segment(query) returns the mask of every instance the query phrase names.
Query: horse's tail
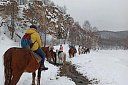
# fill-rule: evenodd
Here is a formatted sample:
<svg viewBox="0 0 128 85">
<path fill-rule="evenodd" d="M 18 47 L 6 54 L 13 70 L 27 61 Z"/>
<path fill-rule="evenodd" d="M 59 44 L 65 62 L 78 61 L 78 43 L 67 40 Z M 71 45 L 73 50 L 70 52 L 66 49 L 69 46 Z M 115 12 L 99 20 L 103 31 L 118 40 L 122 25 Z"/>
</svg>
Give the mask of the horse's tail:
<svg viewBox="0 0 128 85">
<path fill-rule="evenodd" d="M 3 85 L 10 85 L 12 76 L 12 71 L 11 67 L 12 59 L 12 53 L 11 49 L 8 49 L 5 53 L 3 57 L 4 57 L 4 72 L 5 80 L 5 84 Z"/>
</svg>

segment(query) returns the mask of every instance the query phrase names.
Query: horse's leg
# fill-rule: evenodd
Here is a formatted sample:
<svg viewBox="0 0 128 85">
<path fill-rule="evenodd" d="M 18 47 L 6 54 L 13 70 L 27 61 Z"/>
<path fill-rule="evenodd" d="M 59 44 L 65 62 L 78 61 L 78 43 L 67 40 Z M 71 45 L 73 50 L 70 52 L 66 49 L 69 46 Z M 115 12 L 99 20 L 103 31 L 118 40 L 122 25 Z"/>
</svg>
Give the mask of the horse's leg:
<svg viewBox="0 0 128 85">
<path fill-rule="evenodd" d="M 55 65 L 55 60 L 53 55 L 52 57 L 52 60 Z"/>
<path fill-rule="evenodd" d="M 87 55 L 87 50 L 85 52 Z"/>
<path fill-rule="evenodd" d="M 59 56 L 57 55 L 56 57 L 57 61 L 55 62 L 59 63 Z"/>
<path fill-rule="evenodd" d="M 64 66 L 66 63 L 66 54 L 64 54 L 63 61 Z"/>
<path fill-rule="evenodd" d="M 37 85 L 40 85 L 40 81 L 41 75 L 41 71 L 40 66 L 38 70 L 37 81 Z"/>
<path fill-rule="evenodd" d="M 59 53 L 58 58 L 58 62 L 60 65 L 61 62 L 61 58 Z"/>
<path fill-rule="evenodd" d="M 33 72 L 32 75 L 32 85 L 35 85 L 35 82 L 36 72 Z"/>
<path fill-rule="evenodd" d="M 71 54 L 69 52 L 69 58 L 71 58 Z"/>
<path fill-rule="evenodd" d="M 60 61 L 61 59 L 61 64 L 63 64 L 63 56 L 61 56 Z"/>
<path fill-rule="evenodd" d="M 70 58 L 72 58 L 72 53 L 68 54 L 70 55 Z"/>
<path fill-rule="evenodd" d="M 63 64 L 63 59 L 64 55 L 65 54 L 61 53 L 60 58 L 60 63 Z"/>
<path fill-rule="evenodd" d="M 80 55 L 80 51 L 78 51 L 79 56 Z"/>
<path fill-rule="evenodd" d="M 61 63 L 61 54 L 58 55 L 59 63 Z"/>
<path fill-rule="evenodd" d="M 70 54 L 70 58 L 72 58 L 72 54 Z"/>
<path fill-rule="evenodd" d="M 55 63 L 55 59 L 53 53 L 52 55 L 52 59 L 53 63 Z"/>
<path fill-rule="evenodd" d="M 56 63 L 56 55 L 53 51 L 53 57 L 52 57 L 55 65 Z"/>
<path fill-rule="evenodd" d="M 85 49 L 84 51 L 84 55 L 86 53 Z"/>
<path fill-rule="evenodd" d="M 10 85 L 16 85 L 18 82 L 21 76 L 24 71 L 18 71 L 18 70 L 12 73 L 15 75 L 11 75 L 14 77 L 12 77 L 12 81 Z"/>
<path fill-rule="evenodd" d="M 57 57 L 56 59 L 56 54 L 54 54 L 55 63 L 56 65 Z"/>
<path fill-rule="evenodd" d="M 61 60 L 59 56 L 58 57 L 58 62 L 60 65 Z"/>
<path fill-rule="evenodd" d="M 88 49 L 89 54 L 90 53 L 90 49 Z"/>
</svg>

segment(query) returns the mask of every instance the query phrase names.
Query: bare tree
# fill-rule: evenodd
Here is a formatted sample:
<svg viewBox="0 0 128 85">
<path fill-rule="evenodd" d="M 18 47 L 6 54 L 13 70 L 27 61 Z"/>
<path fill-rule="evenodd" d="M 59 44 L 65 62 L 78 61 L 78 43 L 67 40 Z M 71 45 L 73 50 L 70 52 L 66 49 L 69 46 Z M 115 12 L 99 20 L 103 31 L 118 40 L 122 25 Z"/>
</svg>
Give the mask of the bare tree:
<svg viewBox="0 0 128 85">
<path fill-rule="evenodd" d="M 83 29 L 88 31 L 92 30 L 92 28 L 90 23 L 87 19 L 87 21 L 84 21 L 83 28 Z"/>
<path fill-rule="evenodd" d="M 1 6 L 0 7 L 4 9 L 0 10 L 2 18 L 4 19 L 8 19 L 6 20 L 9 21 L 11 19 L 11 25 L 8 25 L 8 29 L 9 29 L 11 35 L 11 39 L 13 39 L 15 28 L 14 29 L 15 24 L 15 20 L 17 20 L 17 16 L 18 12 L 19 11 L 17 2 L 13 0 L 10 0 L 9 2 Z M 9 16 L 10 18 L 10 19 L 8 18 Z"/>
<path fill-rule="evenodd" d="M 69 17 L 68 19 L 65 13 L 65 8 L 62 9 L 60 6 L 60 8 L 49 2 L 47 2 L 44 0 L 43 2 L 41 1 L 35 1 L 31 4 L 29 4 L 29 8 L 28 9 L 24 9 L 24 14 L 26 19 L 28 20 L 33 24 L 38 24 L 40 27 L 39 31 L 40 29 L 43 32 L 45 32 L 45 34 L 50 34 L 54 35 L 58 38 L 61 39 L 66 37 L 68 28 L 66 24 L 69 24 L 65 22 L 68 21 Z"/>
</svg>

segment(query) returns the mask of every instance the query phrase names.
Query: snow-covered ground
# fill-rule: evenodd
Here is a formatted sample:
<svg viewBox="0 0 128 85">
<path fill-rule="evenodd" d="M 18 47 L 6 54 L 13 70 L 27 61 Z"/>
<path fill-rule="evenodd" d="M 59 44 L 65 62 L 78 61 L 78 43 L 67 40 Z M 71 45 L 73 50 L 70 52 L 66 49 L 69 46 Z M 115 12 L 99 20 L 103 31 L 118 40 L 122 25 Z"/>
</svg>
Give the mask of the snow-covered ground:
<svg viewBox="0 0 128 85">
<path fill-rule="evenodd" d="M 89 78 L 90 79 L 96 78 L 99 82 L 100 81 L 98 85 L 128 85 L 128 80 L 127 82 L 128 76 L 128 51 L 126 50 L 99 50 L 101 51 L 96 52 L 98 51 L 94 51 L 92 52 L 91 50 L 91 53 L 86 55 L 78 55 L 74 58 L 73 59 L 73 64 L 77 65 L 77 71 L 78 71 Z"/>
<path fill-rule="evenodd" d="M 127 82 L 128 76 L 128 51 L 126 50 L 104 50 L 92 51 L 91 49 L 91 53 L 87 54 L 78 55 L 77 53 L 75 57 L 70 60 L 72 60 L 72 64 L 75 64 L 77 68 L 77 71 L 81 73 L 85 76 L 87 76 L 90 80 L 95 78 L 99 81 L 98 85 L 128 85 L 128 80 Z M 48 68 L 49 66 L 49 70 L 48 71 L 44 71 L 42 72 L 41 85 L 75 85 L 75 84 L 70 78 L 57 76 L 57 74 L 59 71 L 59 67 L 57 67 L 53 65 L 50 64 L 46 61 L 45 63 Z M 0 80 L 0 85 L 4 85 L 4 79 L 3 62 L 3 56 L 2 56 L 7 49 L 14 46 L 19 46 L 19 44 L 18 42 L 14 42 L 12 41 L 3 34 L 1 32 L 0 39 L 0 68 L 1 66 L 0 73 L 1 73 Z M 32 76 L 31 73 L 24 73 L 21 78 L 19 82 L 18 81 L 18 85 L 30 85 L 32 80 Z M 68 44 L 64 45 L 64 50 L 68 56 Z M 58 49 L 59 47 L 60 46 L 55 46 L 55 49 Z M 71 59 L 67 58 L 67 61 Z"/>
</svg>

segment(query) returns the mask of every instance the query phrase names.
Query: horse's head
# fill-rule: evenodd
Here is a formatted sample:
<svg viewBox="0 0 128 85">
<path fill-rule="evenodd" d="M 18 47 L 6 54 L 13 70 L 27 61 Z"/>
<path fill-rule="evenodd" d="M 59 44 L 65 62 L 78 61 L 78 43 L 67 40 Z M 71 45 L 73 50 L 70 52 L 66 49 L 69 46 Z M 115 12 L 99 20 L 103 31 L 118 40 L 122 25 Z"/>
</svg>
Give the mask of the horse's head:
<svg viewBox="0 0 128 85">
<path fill-rule="evenodd" d="M 70 54 L 74 54 L 77 53 L 77 50 L 74 48 L 70 48 L 69 51 Z"/>
<path fill-rule="evenodd" d="M 46 58 L 51 57 L 51 54 L 49 50 L 49 47 L 42 47 L 42 49 L 44 52 L 46 56 Z"/>
</svg>

